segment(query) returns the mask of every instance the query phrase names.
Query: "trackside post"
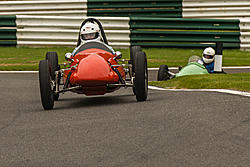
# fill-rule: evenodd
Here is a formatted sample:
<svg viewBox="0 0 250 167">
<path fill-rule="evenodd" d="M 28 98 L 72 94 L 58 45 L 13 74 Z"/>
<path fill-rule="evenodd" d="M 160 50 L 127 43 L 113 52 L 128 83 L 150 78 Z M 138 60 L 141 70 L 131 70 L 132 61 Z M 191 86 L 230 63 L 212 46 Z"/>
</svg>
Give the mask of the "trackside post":
<svg viewBox="0 0 250 167">
<path fill-rule="evenodd" d="M 223 43 L 221 42 L 216 42 L 216 52 L 215 56 L 214 69 L 215 72 L 222 72 L 222 62 L 223 48 Z"/>
</svg>

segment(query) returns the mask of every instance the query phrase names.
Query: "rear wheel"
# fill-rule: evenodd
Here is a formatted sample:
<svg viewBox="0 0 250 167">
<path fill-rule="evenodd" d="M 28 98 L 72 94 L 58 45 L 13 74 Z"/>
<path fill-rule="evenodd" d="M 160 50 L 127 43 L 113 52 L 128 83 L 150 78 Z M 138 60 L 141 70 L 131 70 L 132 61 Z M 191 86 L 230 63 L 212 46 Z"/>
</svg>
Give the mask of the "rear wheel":
<svg viewBox="0 0 250 167">
<path fill-rule="evenodd" d="M 41 60 L 39 64 L 39 74 L 40 92 L 42 104 L 44 109 L 47 110 L 53 109 L 54 103 L 54 99 L 53 86 L 49 70 L 49 67 L 48 60 Z"/>
<path fill-rule="evenodd" d="M 169 72 L 168 74 L 169 70 L 167 65 L 161 65 L 158 72 L 157 80 L 159 81 L 168 80 L 169 78 Z"/>
<path fill-rule="evenodd" d="M 46 55 L 46 60 L 48 60 L 49 67 L 49 71 L 52 79 L 54 82 L 56 78 L 55 70 L 56 71 L 60 70 L 60 66 L 58 64 L 58 56 L 56 52 L 47 52 Z M 54 94 L 54 99 L 57 100 L 59 99 L 59 94 Z M 60 75 L 58 75 L 58 79 L 56 83 L 57 83 L 58 87 L 59 87 L 60 81 Z M 55 92 L 55 87 L 54 90 Z"/>
<path fill-rule="evenodd" d="M 134 85 L 136 97 L 137 101 L 145 101 L 147 99 L 148 89 L 148 76 L 147 61 L 146 54 L 143 52 L 141 51 L 136 53 L 135 68 L 135 80 Z"/>
</svg>

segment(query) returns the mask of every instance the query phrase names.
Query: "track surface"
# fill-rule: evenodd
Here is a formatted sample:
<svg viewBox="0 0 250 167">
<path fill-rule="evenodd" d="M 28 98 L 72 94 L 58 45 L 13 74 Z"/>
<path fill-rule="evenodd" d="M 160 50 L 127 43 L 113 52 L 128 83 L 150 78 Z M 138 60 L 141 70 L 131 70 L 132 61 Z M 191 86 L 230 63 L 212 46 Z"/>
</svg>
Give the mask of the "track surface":
<svg viewBox="0 0 250 167">
<path fill-rule="evenodd" d="M 61 100 L 55 103 L 55 111 L 43 111 L 40 100 L 38 74 L 0 74 L 0 167 L 40 166 L 67 167 L 71 166 L 92 167 L 155 167 L 178 166 L 182 167 L 225 166 L 239 166 L 246 167 L 250 166 L 250 98 L 213 92 L 174 92 L 150 90 L 148 101 L 137 103 L 131 89 L 121 89 L 116 92 L 102 96 L 88 97 L 71 93 L 61 94 Z"/>
</svg>

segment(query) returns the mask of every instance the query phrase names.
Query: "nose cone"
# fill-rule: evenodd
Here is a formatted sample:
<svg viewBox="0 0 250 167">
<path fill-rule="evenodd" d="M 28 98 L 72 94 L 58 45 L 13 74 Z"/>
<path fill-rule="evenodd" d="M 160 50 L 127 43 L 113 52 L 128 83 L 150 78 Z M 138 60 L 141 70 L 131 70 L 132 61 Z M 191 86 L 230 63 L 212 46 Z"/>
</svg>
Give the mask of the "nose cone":
<svg viewBox="0 0 250 167">
<path fill-rule="evenodd" d="M 114 74 L 109 65 L 104 58 L 98 55 L 92 54 L 94 55 L 90 55 L 80 61 L 78 67 L 76 74 L 75 74 L 77 79 L 76 80 L 77 83 L 82 85 L 89 86 L 102 85 L 113 82 Z"/>
</svg>

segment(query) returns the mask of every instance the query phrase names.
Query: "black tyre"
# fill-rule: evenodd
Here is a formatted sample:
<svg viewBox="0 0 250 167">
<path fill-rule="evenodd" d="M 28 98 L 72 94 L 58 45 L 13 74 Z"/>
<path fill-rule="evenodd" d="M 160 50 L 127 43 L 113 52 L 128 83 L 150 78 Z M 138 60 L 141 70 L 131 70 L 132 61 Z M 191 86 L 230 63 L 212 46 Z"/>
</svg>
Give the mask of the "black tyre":
<svg viewBox="0 0 250 167">
<path fill-rule="evenodd" d="M 148 77 L 147 60 L 146 55 L 145 53 L 140 51 L 136 53 L 135 68 L 135 80 L 134 85 L 136 97 L 137 101 L 145 101 L 147 99 L 148 89 Z"/>
<path fill-rule="evenodd" d="M 169 76 L 169 70 L 167 65 L 161 65 L 158 71 L 157 81 L 158 79 L 158 81 L 169 80 L 170 79 Z"/>
<path fill-rule="evenodd" d="M 46 55 L 46 60 L 48 60 L 49 68 L 49 70 L 52 80 L 55 81 L 55 71 L 56 71 L 60 70 L 60 66 L 58 64 L 58 56 L 56 52 L 47 52 Z M 59 98 L 59 94 L 54 94 L 54 100 L 58 100 Z M 60 81 L 60 77 L 58 77 L 58 81 L 57 82 L 59 88 Z M 55 87 L 54 90 L 55 92 Z"/>
<path fill-rule="evenodd" d="M 130 62 L 132 65 L 132 75 L 134 78 L 135 74 L 135 64 L 136 56 L 137 52 L 143 51 L 142 50 L 140 46 L 131 46 L 130 49 Z M 135 88 L 136 87 L 133 87 L 133 91 L 134 95 L 136 95 Z"/>
<path fill-rule="evenodd" d="M 44 109 L 47 110 L 53 109 L 54 103 L 54 95 L 52 87 L 51 78 L 49 70 L 49 67 L 48 60 L 41 60 L 39 64 L 39 74 L 40 92 L 42 104 Z"/>
<path fill-rule="evenodd" d="M 140 46 L 132 46 L 130 49 L 130 61 L 132 65 L 132 70 L 133 74 L 135 71 L 135 67 L 136 53 L 142 51 L 142 50 Z"/>
</svg>

